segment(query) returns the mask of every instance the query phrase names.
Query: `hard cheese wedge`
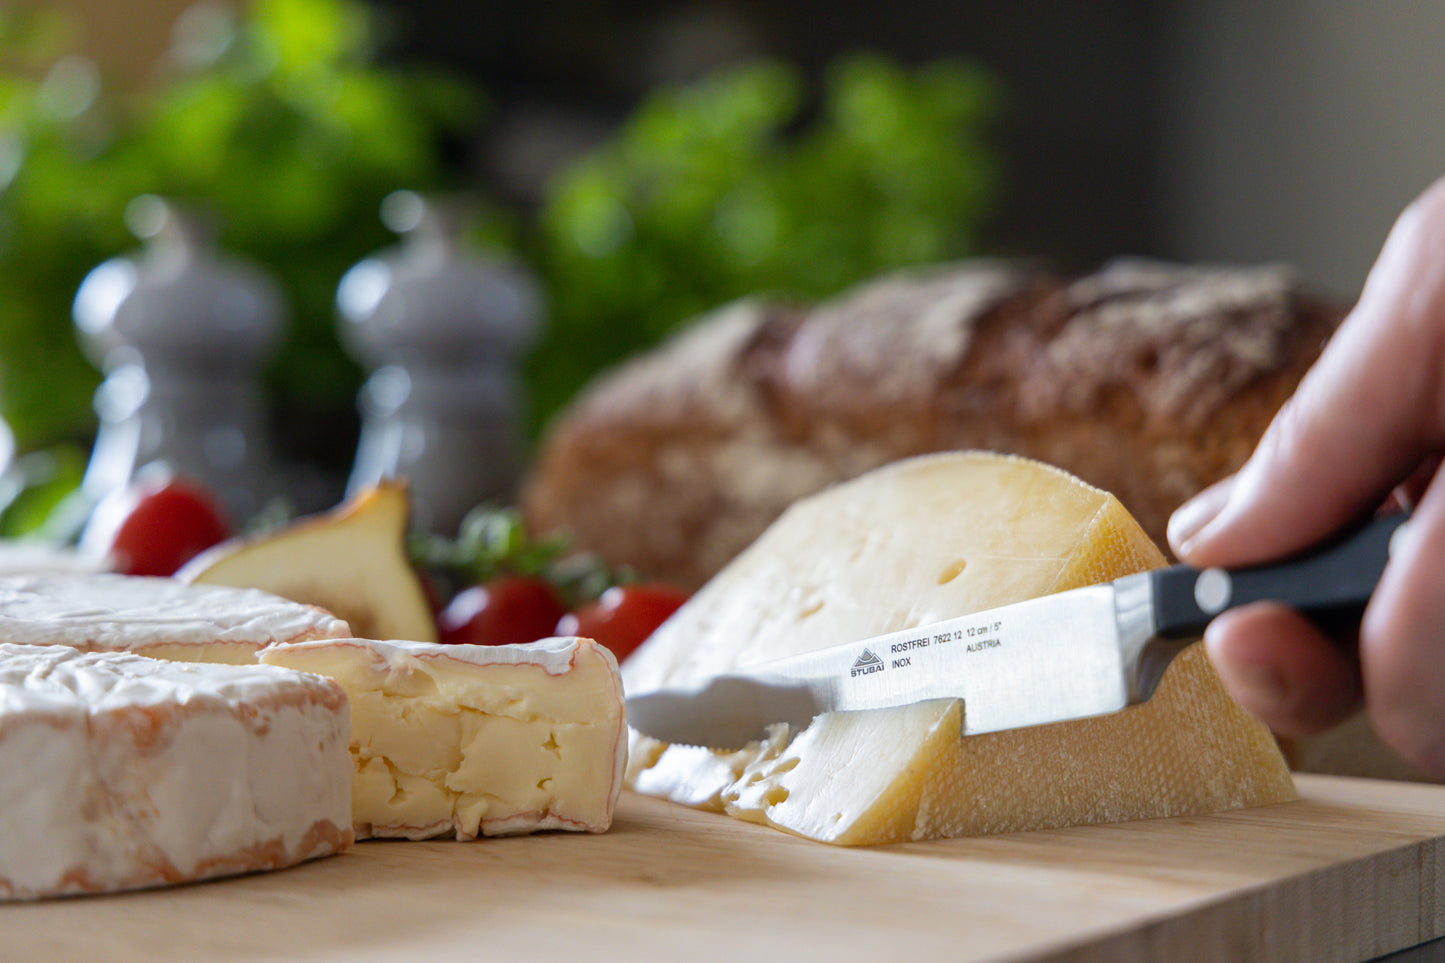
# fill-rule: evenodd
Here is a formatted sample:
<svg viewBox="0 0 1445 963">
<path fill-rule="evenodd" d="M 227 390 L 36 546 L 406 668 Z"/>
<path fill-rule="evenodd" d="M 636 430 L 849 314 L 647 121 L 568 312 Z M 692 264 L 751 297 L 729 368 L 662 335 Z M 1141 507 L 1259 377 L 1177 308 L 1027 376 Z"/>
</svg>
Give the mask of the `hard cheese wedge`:
<svg viewBox="0 0 1445 963">
<path fill-rule="evenodd" d="M 608 829 L 622 785 L 627 740 L 617 663 L 609 651 L 588 639 L 559 638 L 511 646 L 447 645 L 401 641 L 329 640 L 272 646 L 261 653 L 261 661 L 330 677 L 344 688 L 351 704 L 352 803 L 356 837 L 428 838 L 448 834 L 460 839 L 558 829 L 598 832 Z"/>
<path fill-rule="evenodd" d="M 1270 733 L 1231 702 L 1197 645 L 1174 661 L 1152 701 L 1115 715 L 961 738 L 959 701 L 943 700 L 886 710 L 823 714 L 802 732 L 776 726 L 766 739 L 734 754 L 662 744 L 633 733 L 627 783 L 637 790 L 836 844 L 867 844 L 1190 814 L 1290 800 L 1295 796 L 1287 767 Z M 698 679 L 733 668 L 1110 579 L 1162 564 L 1165 559 L 1115 498 L 1049 466 L 1018 458 L 981 453 L 950 453 L 900 461 L 800 501 L 705 586 L 627 660 L 623 678 L 629 692 Z"/>
</svg>

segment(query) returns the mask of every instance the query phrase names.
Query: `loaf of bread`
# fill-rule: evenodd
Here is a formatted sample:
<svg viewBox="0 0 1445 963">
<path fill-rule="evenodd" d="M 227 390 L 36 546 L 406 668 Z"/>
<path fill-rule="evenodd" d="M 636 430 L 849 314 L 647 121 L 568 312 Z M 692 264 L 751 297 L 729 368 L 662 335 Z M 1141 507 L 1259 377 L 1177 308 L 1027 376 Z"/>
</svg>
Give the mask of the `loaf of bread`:
<svg viewBox="0 0 1445 963">
<path fill-rule="evenodd" d="M 1025 455 L 1060 467 L 1115 495 L 1162 549 L 1168 516 L 1183 500 L 1240 466 L 1344 315 L 1347 306 L 1307 293 L 1287 270 L 1275 267 L 1202 267 L 1125 260 L 1071 280 L 1010 263 L 974 261 L 879 279 L 810 309 L 744 300 L 695 322 L 672 341 L 604 375 L 586 389 L 550 428 L 523 488 L 522 508 L 533 530 L 569 532 L 577 545 L 642 573 L 696 589 L 749 544 L 794 500 L 903 456 L 952 449 L 983 449 Z M 1361 717 L 1320 737 L 1281 740 L 1295 770 L 1418 780 L 1427 778 L 1392 755 Z"/>
<path fill-rule="evenodd" d="M 1114 263 L 1091 275 L 1067 280 L 1017 263 L 973 261 L 881 278 L 812 308 L 790 307 L 748 299 L 692 323 L 674 339 L 598 378 L 553 422 L 520 495 L 524 515 L 534 532 L 566 531 L 580 548 L 694 590 L 749 544 L 795 499 L 904 456 L 952 449 L 983 449 L 1025 455 L 1062 468 L 1115 495 L 1162 548 L 1167 517 L 1180 502 L 1241 464 L 1344 314 L 1344 307 L 1310 295 L 1283 268 L 1195 268 L 1140 261 Z"/>
</svg>

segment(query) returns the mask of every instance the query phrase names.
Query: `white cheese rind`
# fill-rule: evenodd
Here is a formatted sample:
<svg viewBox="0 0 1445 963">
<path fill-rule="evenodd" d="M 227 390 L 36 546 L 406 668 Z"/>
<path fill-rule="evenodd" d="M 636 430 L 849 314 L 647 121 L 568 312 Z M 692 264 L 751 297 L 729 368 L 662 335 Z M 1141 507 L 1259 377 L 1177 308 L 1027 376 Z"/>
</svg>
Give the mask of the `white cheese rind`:
<svg viewBox="0 0 1445 963">
<path fill-rule="evenodd" d="M 485 646 L 352 639 L 305 642 L 271 647 L 259 655 L 263 662 L 331 676 L 345 688 L 352 707 L 353 817 L 357 836 L 420 839 L 449 835 L 460 840 L 554 829 L 599 832 L 608 830 L 623 781 L 628 736 L 617 662 L 608 650 L 588 639 L 555 638 L 523 645 Z"/>
<path fill-rule="evenodd" d="M 330 680 L 266 666 L 175 664 L 123 653 L 85 653 L 69 647 L 0 644 L 0 771 L 8 774 L 0 783 L 0 898 L 32 898 L 128 890 L 283 867 L 338 852 L 351 844 L 350 810 L 349 715 L 344 693 Z"/>
<path fill-rule="evenodd" d="M 313 638 L 347 637 L 353 634 L 346 622 L 317 607 L 297 603 L 263 591 L 219 586 L 189 585 L 170 578 L 124 576 L 112 573 L 22 575 L 0 578 L 0 641 L 23 644 L 63 644 L 85 651 L 126 651 L 151 657 L 182 661 L 254 664 L 256 652 L 268 645 Z"/>
<path fill-rule="evenodd" d="M 0 543 L 0 575 L 33 575 L 49 573 L 97 573 L 105 571 L 102 562 L 71 547 L 52 544 L 46 541 L 19 539 L 2 539 Z"/>
</svg>

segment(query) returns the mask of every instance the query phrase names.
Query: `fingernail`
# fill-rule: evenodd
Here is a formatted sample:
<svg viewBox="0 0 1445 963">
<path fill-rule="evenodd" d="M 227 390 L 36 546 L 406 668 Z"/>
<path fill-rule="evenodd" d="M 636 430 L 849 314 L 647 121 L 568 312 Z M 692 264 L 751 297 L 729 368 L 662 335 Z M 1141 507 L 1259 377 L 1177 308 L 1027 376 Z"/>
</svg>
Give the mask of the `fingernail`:
<svg viewBox="0 0 1445 963">
<path fill-rule="evenodd" d="M 1191 544 L 1208 525 L 1221 514 L 1227 504 L 1234 485 L 1234 477 L 1231 476 L 1205 489 L 1174 512 L 1168 523 L 1167 536 L 1171 545 L 1181 557 L 1187 554 Z"/>
</svg>

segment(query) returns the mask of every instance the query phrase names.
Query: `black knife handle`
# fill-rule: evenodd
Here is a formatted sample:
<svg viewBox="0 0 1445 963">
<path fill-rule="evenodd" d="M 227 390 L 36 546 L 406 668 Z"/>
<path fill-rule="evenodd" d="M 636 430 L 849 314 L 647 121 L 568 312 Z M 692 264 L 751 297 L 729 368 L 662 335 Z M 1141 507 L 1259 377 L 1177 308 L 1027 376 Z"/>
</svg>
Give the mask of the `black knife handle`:
<svg viewBox="0 0 1445 963">
<path fill-rule="evenodd" d="M 1313 550 L 1279 563 L 1236 569 L 1199 569 L 1178 565 L 1149 572 L 1155 611 L 1156 635 L 1163 638 L 1198 637 L 1212 619 L 1226 610 L 1258 601 L 1271 600 L 1282 602 L 1319 621 L 1348 616 L 1358 617 L 1375 588 L 1389 557 L 1390 540 L 1409 515 L 1397 513 L 1370 521 Z"/>
</svg>

